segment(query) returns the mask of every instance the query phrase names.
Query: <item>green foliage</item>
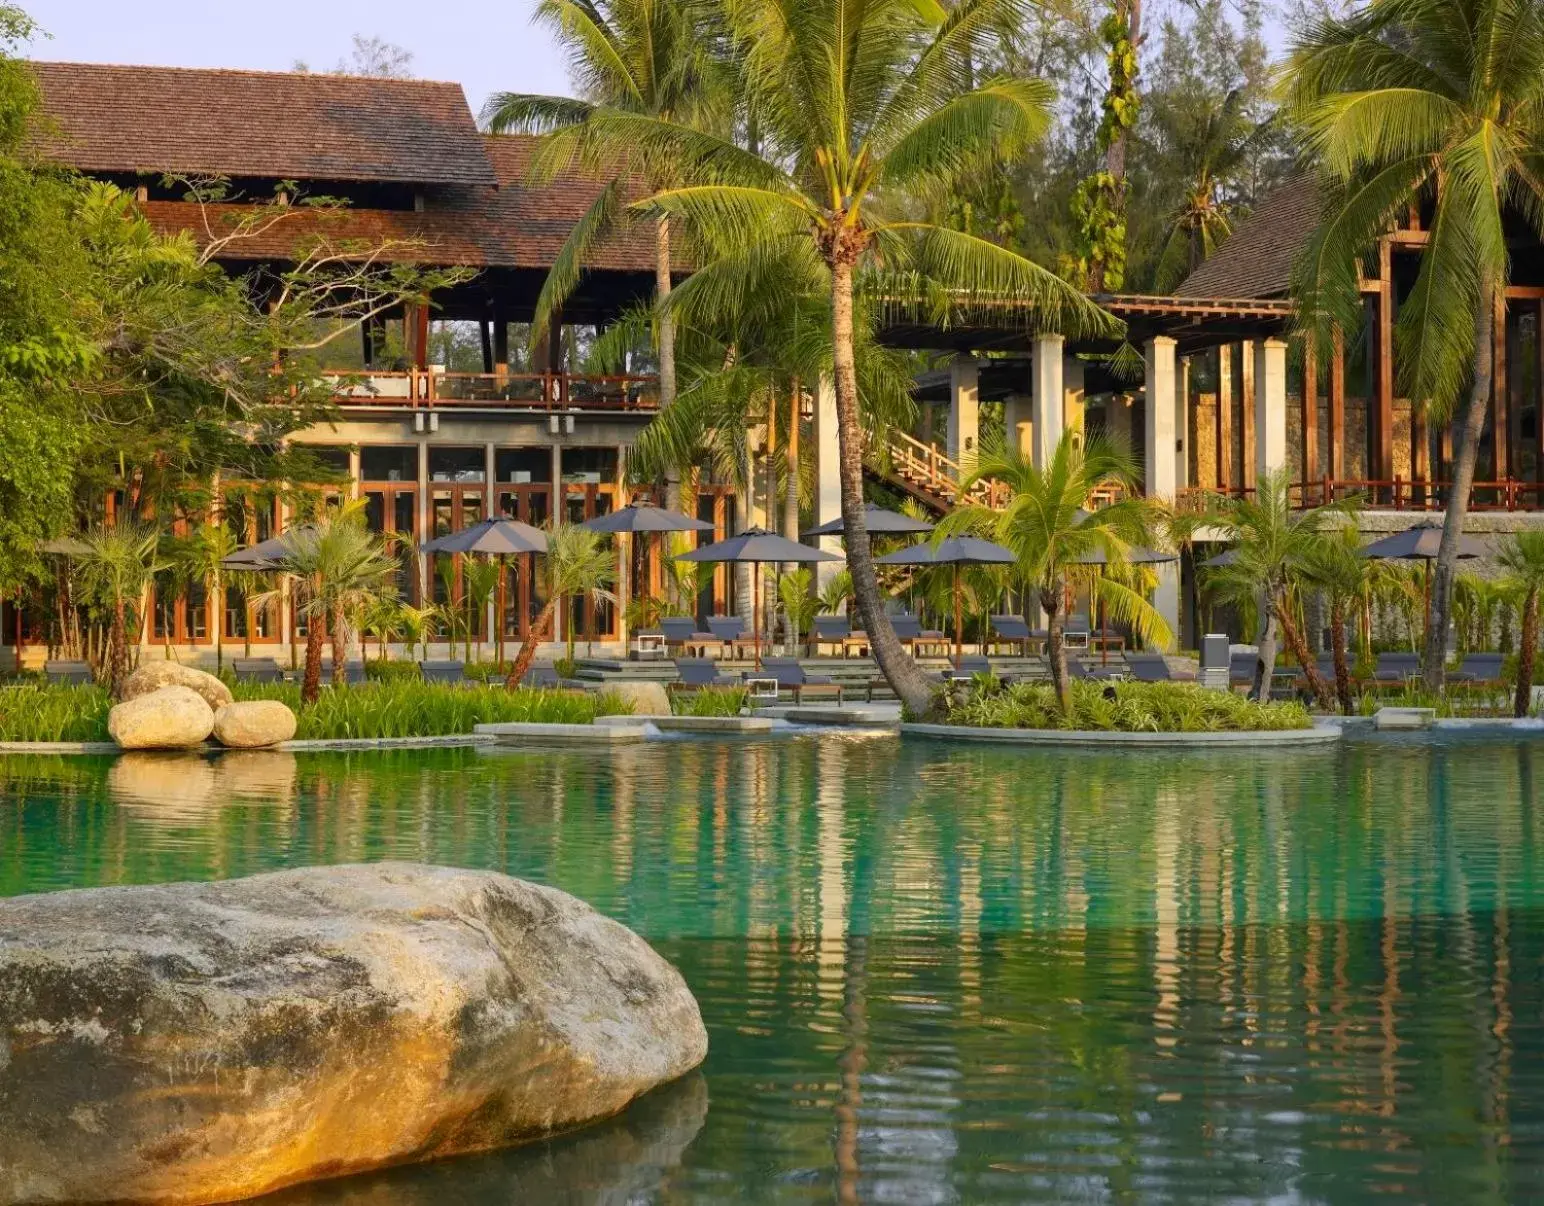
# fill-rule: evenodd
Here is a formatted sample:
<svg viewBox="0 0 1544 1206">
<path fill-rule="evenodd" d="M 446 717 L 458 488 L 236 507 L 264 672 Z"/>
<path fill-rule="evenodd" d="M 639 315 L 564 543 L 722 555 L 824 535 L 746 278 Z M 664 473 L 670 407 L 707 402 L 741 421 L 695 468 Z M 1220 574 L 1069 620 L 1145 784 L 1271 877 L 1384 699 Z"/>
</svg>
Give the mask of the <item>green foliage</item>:
<svg viewBox="0 0 1544 1206">
<path fill-rule="evenodd" d="M 748 704 L 749 696 L 748 688 L 741 686 L 706 686 L 691 692 L 675 692 L 671 696 L 672 710 L 675 715 L 698 717 L 738 717 Z"/>
<path fill-rule="evenodd" d="M 942 702 L 943 723 L 972 727 L 1190 733 L 1197 732 L 1293 730 L 1309 728 L 1313 723 L 1306 709 L 1299 703 L 1258 703 L 1232 693 L 1207 690 L 1193 684 L 1090 683 L 1079 681 L 1071 684 L 1071 706 L 1063 710 L 1052 687 L 1046 684 L 1018 684 L 1002 689 L 974 681 L 967 690 L 946 696 Z"/>
<path fill-rule="evenodd" d="M 0 690 L 0 741 L 17 742 L 75 742 L 108 740 L 107 717 L 113 703 L 108 690 L 98 686 L 50 686 L 37 685 Z"/>
</svg>

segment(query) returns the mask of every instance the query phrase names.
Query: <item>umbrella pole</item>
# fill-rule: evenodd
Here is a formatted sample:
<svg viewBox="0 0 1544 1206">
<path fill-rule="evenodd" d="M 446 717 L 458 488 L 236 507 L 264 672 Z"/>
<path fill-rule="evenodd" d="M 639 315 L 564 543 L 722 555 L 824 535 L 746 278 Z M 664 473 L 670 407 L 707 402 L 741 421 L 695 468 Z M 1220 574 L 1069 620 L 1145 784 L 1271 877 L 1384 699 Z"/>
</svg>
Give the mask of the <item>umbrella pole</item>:
<svg viewBox="0 0 1544 1206">
<path fill-rule="evenodd" d="M 959 668 L 962 655 L 962 594 L 960 565 L 956 561 L 953 574 L 953 592 L 955 643 L 955 669 Z"/>
<path fill-rule="evenodd" d="M 1431 559 L 1423 559 L 1423 566 L 1424 628 L 1424 634 L 1428 643 L 1430 638 L 1431 618 Z"/>
<path fill-rule="evenodd" d="M 496 631 L 495 637 L 496 651 L 496 660 L 499 671 L 502 672 L 504 660 L 504 640 L 506 617 L 506 590 L 507 564 L 504 556 L 500 555 L 494 558 L 498 567 L 497 598 L 495 619 Z"/>
<path fill-rule="evenodd" d="M 760 614 L 761 566 L 757 563 L 752 563 L 753 581 L 753 628 L 754 668 L 759 671 L 761 667 Z"/>
</svg>

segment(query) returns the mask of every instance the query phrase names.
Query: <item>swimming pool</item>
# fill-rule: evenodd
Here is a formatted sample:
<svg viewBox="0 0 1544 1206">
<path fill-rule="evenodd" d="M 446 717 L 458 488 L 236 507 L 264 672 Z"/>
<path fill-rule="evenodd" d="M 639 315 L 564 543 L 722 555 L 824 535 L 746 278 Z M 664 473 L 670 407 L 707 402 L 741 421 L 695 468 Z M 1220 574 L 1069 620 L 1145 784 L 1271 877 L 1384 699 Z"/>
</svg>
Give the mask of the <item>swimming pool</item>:
<svg viewBox="0 0 1544 1206">
<path fill-rule="evenodd" d="M 680 967 L 701 1002 L 713 1046 L 704 1069 L 601 1127 L 519 1151 L 295 1189 L 276 1196 L 287 1203 L 677 1202 L 1523 1202 L 1544 1194 L 1544 844 L 1534 745 L 1510 741 L 1353 741 L 1325 750 L 1188 754 L 969 747 L 874 736 L 817 735 L 764 741 L 680 741 L 600 751 L 441 750 L 363 754 L 228 754 L 221 757 L 0 758 L 0 895 L 102 884 L 236 876 L 284 866 L 394 858 L 498 869 L 567 889 L 640 931 Z"/>
</svg>

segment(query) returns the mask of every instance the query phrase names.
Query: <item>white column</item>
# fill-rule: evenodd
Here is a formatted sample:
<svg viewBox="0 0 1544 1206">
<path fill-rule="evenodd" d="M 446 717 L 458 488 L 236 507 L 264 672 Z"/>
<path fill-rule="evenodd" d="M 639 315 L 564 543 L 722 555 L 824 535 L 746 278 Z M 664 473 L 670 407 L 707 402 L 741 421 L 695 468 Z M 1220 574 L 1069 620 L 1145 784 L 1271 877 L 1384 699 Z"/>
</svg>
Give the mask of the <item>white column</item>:
<svg viewBox="0 0 1544 1206">
<path fill-rule="evenodd" d="M 1032 398 L 1029 392 L 1009 394 L 1004 403 L 1005 433 L 1005 446 L 1011 450 L 1017 450 L 1022 456 L 1033 456 L 1032 442 L 1033 424 Z"/>
<path fill-rule="evenodd" d="M 1175 411 L 1176 435 L 1175 478 L 1177 488 L 1184 488 L 1190 484 L 1188 466 L 1191 422 L 1189 393 L 1191 361 L 1188 356 L 1180 360 L 1176 377 Z"/>
<path fill-rule="evenodd" d="M 1033 356 L 1033 452 L 1035 465 L 1043 469 L 1050 464 L 1062 436 L 1064 425 L 1064 391 L 1063 368 L 1064 340 L 1061 335 L 1039 335 L 1034 339 Z"/>
<path fill-rule="evenodd" d="M 1063 427 L 1079 433 L 1080 443 L 1085 429 L 1085 374 L 1084 363 L 1073 355 L 1067 354 L 1063 356 Z"/>
<path fill-rule="evenodd" d="M 1145 425 L 1144 460 L 1147 496 L 1172 500 L 1176 489 L 1176 419 L 1175 408 L 1177 379 L 1175 339 L 1158 335 L 1149 341 L 1146 348 L 1145 375 Z M 1158 582 L 1153 603 L 1177 635 L 1179 630 L 1179 585 L 1176 565 L 1168 563 L 1156 566 Z"/>
<path fill-rule="evenodd" d="M 959 357 L 951 365 L 951 399 L 947 430 L 947 456 L 967 470 L 977 455 L 979 434 L 979 369 L 976 361 L 969 357 Z"/>
<path fill-rule="evenodd" d="M 840 470 L 838 424 L 834 380 L 829 374 L 822 374 L 817 384 L 813 430 L 816 446 L 817 473 L 816 524 L 824 524 L 841 516 Z M 816 589 L 822 590 L 843 566 L 843 562 L 818 562 L 815 567 Z M 819 543 L 821 549 L 841 555 L 843 546 L 838 537 L 821 537 Z"/>
<path fill-rule="evenodd" d="M 1268 339 L 1253 342 L 1255 365 L 1255 420 L 1256 478 L 1257 482 L 1269 473 L 1280 469 L 1287 465 L 1286 396 L 1286 342 L 1278 339 Z"/>
</svg>

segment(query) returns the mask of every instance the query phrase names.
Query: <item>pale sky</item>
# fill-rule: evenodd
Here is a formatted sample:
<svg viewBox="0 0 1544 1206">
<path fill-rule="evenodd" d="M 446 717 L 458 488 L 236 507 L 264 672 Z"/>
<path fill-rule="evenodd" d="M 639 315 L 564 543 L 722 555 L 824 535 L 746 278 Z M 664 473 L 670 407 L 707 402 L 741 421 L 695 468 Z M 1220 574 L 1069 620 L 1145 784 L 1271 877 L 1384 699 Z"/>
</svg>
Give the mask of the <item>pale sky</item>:
<svg viewBox="0 0 1544 1206">
<path fill-rule="evenodd" d="M 206 0 L 18 0 L 50 37 L 36 39 L 29 57 L 73 61 L 287 70 L 300 58 L 316 70 L 329 69 L 351 53 L 353 34 L 378 37 L 413 52 L 411 71 L 417 77 L 461 82 L 475 113 L 489 93 L 501 90 L 549 93 L 568 92 L 565 65 L 545 31 L 530 24 L 531 0 L 265 0 L 258 5 Z"/>
</svg>

